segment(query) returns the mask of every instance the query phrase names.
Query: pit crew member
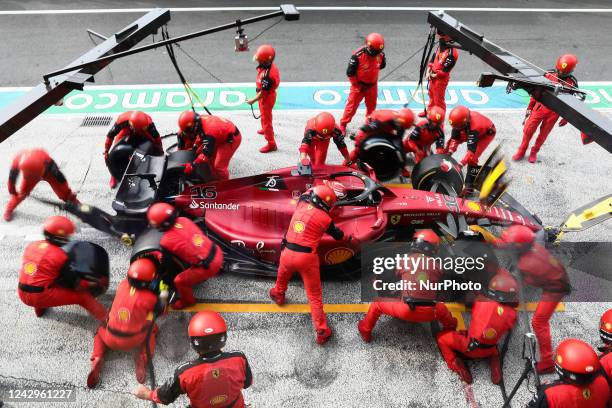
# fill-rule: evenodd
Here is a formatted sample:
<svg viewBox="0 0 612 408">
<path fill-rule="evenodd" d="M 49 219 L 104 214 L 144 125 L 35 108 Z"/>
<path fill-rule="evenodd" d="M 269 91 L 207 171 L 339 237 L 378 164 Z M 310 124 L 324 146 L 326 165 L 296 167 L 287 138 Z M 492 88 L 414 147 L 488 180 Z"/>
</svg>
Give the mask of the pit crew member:
<svg viewBox="0 0 612 408">
<path fill-rule="evenodd" d="M 466 107 L 461 105 L 452 109 L 449 115 L 449 123 L 452 127 L 451 137 L 448 142 L 446 148 L 447 153 L 451 154 L 455 153 L 459 145 L 467 142 L 467 153 L 461 161 L 461 165 L 477 166 L 479 158 L 494 138 L 496 133 L 496 128 L 492 121 L 485 116 L 475 111 L 471 111 Z"/>
<path fill-rule="evenodd" d="M 350 164 L 348 149 L 344 141 L 344 136 L 340 129 L 337 125 L 333 115 L 328 112 L 322 112 L 307 121 L 302 142 L 299 149 L 300 155 L 300 162 L 304 165 L 320 165 L 325 164 L 328 149 L 331 138 L 346 161 Z"/>
<path fill-rule="evenodd" d="M 426 76 L 428 80 L 428 91 L 429 101 L 427 111 L 431 110 L 432 106 L 437 106 L 446 111 L 445 95 L 446 89 L 450 80 L 450 74 L 458 59 L 458 54 L 457 50 L 449 45 L 451 38 L 438 31 L 437 35 L 439 39 L 439 45 L 428 66 Z M 420 117 L 426 117 L 426 111 L 418 113 Z"/>
<path fill-rule="evenodd" d="M 409 137 L 404 140 L 404 152 L 414 152 L 415 164 L 418 164 L 424 158 L 431 154 L 431 146 L 435 143 L 436 149 L 435 154 L 444 154 L 445 150 L 444 146 L 445 138 L 443 127 L 445 112 L 443 109 L 437 106 L 432 106 L 428 109 L 426 118 L 418 122 L 413 129 Z"/>
</svg>

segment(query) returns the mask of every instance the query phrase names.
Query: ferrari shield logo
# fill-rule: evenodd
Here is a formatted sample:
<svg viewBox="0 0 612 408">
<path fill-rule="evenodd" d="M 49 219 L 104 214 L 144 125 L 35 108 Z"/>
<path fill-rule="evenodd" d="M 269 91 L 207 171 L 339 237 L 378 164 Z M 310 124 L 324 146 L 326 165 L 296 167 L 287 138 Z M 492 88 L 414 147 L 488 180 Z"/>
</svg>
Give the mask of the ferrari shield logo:
<svg viewBox="0 0 612 408">
<path fill-rule="evenodd" d="M 504 312 L 504 310 L 502 306 L 498 306 L 497 309 L 497 314 L 500 316 L 502 316 Z"/>
<path fill-rule="evenodd" d="M 25 264 L 23 269 L 24 273 L 31 276 L 32 275 L 37 272 L 37 267 L 35 263 L 31 262 L 29 262 Z"/>
<path fill-rule="evenodd" d="M 391 224 L 394 225 L 398 224 L 401 218 L 401 215 L 397 214 L 393 215 L 392 215 L 390 219 Z"/>
<path fill-rule="evenodd" d="M 588 400 L 591 398 L 591 393 L 589 389 L 590 388 L 586 388 L 582 390 L 583 399 Z"/>
<path fill-rule="evenodd" d="M 214 379 L 218 379 L 220 376 L 220 369 L 215 369 L 211 371 L 211 374 Z"/>
</svg>

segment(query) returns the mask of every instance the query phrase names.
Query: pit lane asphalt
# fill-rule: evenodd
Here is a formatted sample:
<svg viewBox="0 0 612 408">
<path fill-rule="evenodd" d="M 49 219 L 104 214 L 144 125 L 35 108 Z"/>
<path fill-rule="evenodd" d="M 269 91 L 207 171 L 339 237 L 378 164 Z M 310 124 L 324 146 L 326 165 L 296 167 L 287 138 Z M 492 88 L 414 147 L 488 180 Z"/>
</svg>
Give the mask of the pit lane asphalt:
<svg viewBox="0 0 612 408">
<path fill-rule="evenodd" d="M 375 331 L 373 344 L 363 344 L 355 330 L 360 314 L 331 314 L 328 319 L 335 332 L 333 340 L 324 347 L 316 346 L 312 338 L 310 318 L 307 314 L 265 314 L 225 313 L 230 329 L 228 348 L 244 350 L 249 357 L 254 373 L 254 385 L 245 395 L 255 407 L 319 406 L 430 407 L 468 406 L 458 379 L 448 371 L 438 352 L 427 325 L 411 325 L 382 317 Z M 31 199 L 19 206 L 14 222 L 0 224 L 0 307 L 4 328 L 0 341 L 0 383 L 5 387 L 37 386 L 39 380 L 83 386 L 87 375 L 95 323 L 76 307 L 53 309 L 43 319 L 37 319 L 31 309 L 21 304 L 15 292 L 21 254 L 28 240 L 35 239 L 40 222 L 55 211 Z M 541 216 L 545 224 L 557 224 L 570 211 L 605 193 L 612 167 L 606 151 L 596 145 L 581 146 L 577 131 L 569 127 L 554 130 L 536 166 L 523 162 L 510 165 L 514 181 L 510 192 L 525 206 Z M 48 116 L 40 117 L 0 145 L 0 154 L 7 158 L 26 146 L 43 146 L 52 154 L 83 201 L 109 210 L 113 194 L 107 187 L 108 176 L 101 157 L 104 129 L 79 127 L 82 117 Z M 285 111 L 274 119 L 281 150 L 270 155 L 255 153 L 262 140 L 256 133 L 257 124 L 247 112 L 230 114 L 245 137 L 230 168 L 232 175 L 242 176 L 294 164 L 301 133 L 308 114 Z M 100 389 L 92 391 L 77 388 L 78 404 L 58 404 L 53 406 L 147 406 L 120 391 L 129 392 L 136 386 L 132 360 L 127 354 L 109 352 Z M 190 314 L 177 312 L 160 319 L 160 332 L 155 364 L 158 382 L 168 378 L 179 363 L 192 357 L 185 333 Z M 566 304 L 566 311 L 555 315 L 552 322 L 553 341 L 557 343 L 565 337 L 580 337 L 597 344 L 597 318 L 611 304 L 593 303 Z M 268 302 L 266 292 L 273 282 L 263 279 L 249 279 L 223 274 L 198 288 L 197 297 L 219 301 Z M 112 286 L 102 300 L 109 307 L 114 292 L 128 265 L 129 248 L 80 223 L 78 238 L 91 240 L 105 247 L 111 256 Z M 473 364 L 475 398 L 481 408 L 502 406 L 499 388 L 490 384 L 487 364 Z M 499 129 L 496 142 L 505 142 L 506 150 L 512 152 L 520 132 L 521 112 L 489 113 Z M 359 282 L 325 282 L 324 289 L 326 303 L 359 303 Z M 516 381 L 522 368 L 520 335 L 515 335 L 510 345 L 505 372 L 508 389 Z M 574 240 L 610 240 L 612 223 L 567 238 Z M 173 131 L 176 117 L 170 114 L 152 114 L 162 134 Z M 306 303 L 301 284 L 291 283 L 287 296 L 291 303 Z M 48 198 L 53 197 L 49 186 L 39 185 L 35 194 Z M 523 386 L 514 407 L 527 401 L 531 394 Z M 523 314 L 516 332 L 525 332 L 528 314 Z M 340 157 L 333 145 L 330 149 L 330 162 L 340 162 Z M 7 180 L 8 166 L 1 166 L 0 180 Z M 0 202 L 6 203 L 8 193 L 1 188 Z M 29 380 L 13 380 L 6 375 Z"/>
<path fill-rule="evenodd" d="M 346 64 L 352 51 L 360 46 L 368 32 L 379 31 L 385 35 L 388 64 L 385 75 L 423 45 L 428 31 L 425 11 L 304 11 L 299 22 L 283 22 L 265 33 L 252 44 L 253 48 L 267 41 L 277 48 L 277 61 L 283 81 L 345 81 Z M 551 67 L 560 53 L 575 52 L 580 61 L 576 74 L 579 80 L 604 80 L 609 78 L 609 42 L 612 32 L 608 13 L 492 12 L 452 11 L 452 15 L 503 47 L 544 68 Z M 61 68 L 93 46 L 85 28 L 109 35 L 124 27 L 144 13 L 107 14 L 0 15 L 0 56 L 0 86 L 33 86 L 41 80 L 42 74 Z M 254 69 L 250 53 L 234 53 L 233 48 L 233 32 L 229 31 L 184 42 L 181 46 L 224 82 L 248 82 L 254 80 Z M 162 49 L 112 62 L 110 68 L 96 76 L 96 83 L 103 84 L 176 83 L 178 78 Z M 9 1 L 0 3 L 0 10 L 12 10 L 112 8 L 185 7 L 229 6 L 228 2 L 176 1 L 140 1 L 136 2 L 102 1 L 90 2 Z M 174 36 L 264 13 L 253 11 L 212 12 L 193 11 L 189 12 L 173 12 L 169 27 L 170 34 Z M 462 53 L 453 74 L 453 80 L 476 80 L 481 71 L 491 71 L 488 67 L 475 58 Z M 177 57 L 187 79 L 194 83 L 215 82 L 213 78 L 178 51 Z M 318 0 L 297 2 L 298 5 L 355 6 L 372 5 L 406 6 L 405 2 L 338 1 L 331 3 Z M 511 7 L 540 8 L 577 8 L 575 1 L 513 1 Z M 417 80 L 419 54 L 407 64 L 389 76 L 388 80 Z M 460 7 L 509 7 L 508 2 L 474 0 L 460 3 Z M 440 8 L 457 6 L 456 2 L 445 0 L 433 2 L 417 1 L 409 5 Z M 246 31 L 251 39 L 274 21 L 269 20 L 246 27 Z M 281 2 L 240 0 L 231 6 L 269 6 Z M 610 8 L 606 1 L 588 1 L 579 3 L 580 8 Z"/>
<path fill-rule="evenodd" d="M 245 397 L 256 407 L 318 406 L 429 407 L 467 406 L 458 379 L 447 370 L 426 327 L 381 318 L 372 345 L 363 345 L 355 329 L 359 315 L 329 315 L 336 337 L 323 349 L 313 344 L 309 316 L 292 314 L 225 314 L 230 330 L 228 348 L 243 349 L 250 359 L 256 381 Z M 26 238 L 32 239 L 43 219 L 54 211 L 28 199 L 19 210 L 13 224 L 0 223 L 0 313 L 4 327 L 0 342 L 0 375 L 31 379 L 26 381 L 0 377 L 1 387 L 41 386 L 37 380 L 84 385 L 95 324 L 76 306 L 52 310 L 44 319 L 36 319 L 31 310 L 20 303 L 15 292 L 17 272 Z M 272 42 L 277 48 L 284 81 L 344 80 L 346 58 L 369 31 L 377 30 L 386 35 L 389 71 L 422 45 L 426 33 L 425 12 L 307 12 L 299 23 L 282 23 L 265 33 L 257 43 Z M 501 13 L 451 13 L 492 40 L 543 67 L 549 66 L 561 50 L 577 52 L 581 61 L 576 74 L 583 80 L 609 80 L 606 38 L 610 37 L 609 14 Z M 510 192 L 548 224 L 557 224 L 569 211 L 609 191 L 610 156 L 597 145 L 581 146 L 574 128 L 555 129 L 535 167 L 525 162 L 512 166 L 515 181 Z M 0 68 L 1 86 L 30 86 L 38 82 L 43 73 L 61 67 L 91 47 L 85 27 L 108 35 L 137 18 L 139 14 L 81 15 L 0 16 L 2 38 Z M 112 196 L 107 187 L 107 174 L 100 157 L 103 129 L 79 128 L 80 118 L 61 117 L 41 117 L 0 145 L 0 153 L 7 158 L 24 146 L 43 146 L 51 152 L 83 199 L 109 209 Z M 256 124 L 247 113 L 230 114 L 246 136 L 230 170 L 239 177 L 294 163 L 305 114 L 284 112 L 275 119 L 281 142 L 281 151 L 264 157 L 255 152 L 262 139 L 255 134 Z M 77 390 L 78 404 L 54 404 L 54 406 L 148 406 L 118 391 L 130 391 L 136 386 L 131 358 L 123 353 L 109 353 L 100 390 Z M 234 54 L 230 32 L 183 44 L 185 48 L 224 81 L 241 82 L 254 79 L 250 54 Z M 176 83 L 177 79 L 162 50 L 115 62 L 96 78 L 98 84 Z M 174 313 L 160 320 L 161 331 L 155 361 L 158 382 L 170 376 L 174 367 L 191 357 L 185 334 L 189 313 Z M 597 318 L 610 304 L 567 303 L 567 311 L 555 315 L 552 322 L 554 344 L 567 337 L 580 337 L 597 344 Z M 206 299 L 267 301 L 266 291 L 272 282 L 224 276 L 203 285 L 196 294 Z M 254 12 L 174 13 L 169 29 L 174 36 L 258 13 Z M 109 306 L 118 281 L 124 276 L 130 250 L 81 224 L 80 239 L 89 239 L 104 246 L 111 256 L 112 286 L 102 302 Z M 87 2 L 11 1 L 0 4 L 0 9 L 117 8 L 126 6 L 124 1 Z M 481 407 L 501 406 L 500 391 L 489 383 L 487 363 L 478 363 L 474 370 L 476 399 Z M 520 114 L 491 114 L 511 154 L 520 134 Z M 359 302 L 359 283 L 325 283 L 326 303 Z M 508 389 L 517 380 L 522 366 L 519 336 L 513 336 L 504 373 Z M 474 80 L 487 66 L 464 54 L 454 72 L 454 80 Z M 173 6 L 226 6 L 226 2 L 148 2 L 131 2 L 128 7 Z M 193 82 L 209 82 L 213 79 L 177 52 L 186 76 Z M 610 222 L 570 238 L 577 240 L 611 240 Z M 573 1 L 513 2 L 513 7 L 576 7 Z M 391 76 L 389 80 L 415 80 L 417 58 Z M 174 131 L 175 118 L 153 115 L 162 132 Z M 306 302 L 300 284 L 292 284 L 288 296 L 290 302 Z M 478 0 L 461 5 L 490 7 L 504 4 Z M 251 37 L 270 24 L 265 22 L 246 30 Z M 607 2 L 580 2 L 581 7 L 608 7 Z M 52 193 L 47 186 L 38 186 L 37 193 L 51 199 Z M 530 394 L 522 387 L 516 406 L 526 402 Z M 238 5 L 271 5 L 266 1 L 243 1 Z M 0 180 L 7 180 L 8 165 L 0 167 Z M 329 160 L 338 162 L 339 157 L 332 146 Z M 81 189 L 82 178 L 91 160 L 91 169 Z M 1 189 L 0 202 L 6 203 L 6 191 Z M 523 319 L 516 332 L 527 331 Z M 42 406 L 38 404 L 4 404 L 10 406 Z M 435 1 L 436 8 L 454 4 Z M 307 5 L 329 4 L 318 0 Z M 429 5 L 421 0 L 413 5 Z M 387 5 L 406 5 L 388 1 Z M 367 2 L 349 2 L 361 6 Z"/>
</svg>

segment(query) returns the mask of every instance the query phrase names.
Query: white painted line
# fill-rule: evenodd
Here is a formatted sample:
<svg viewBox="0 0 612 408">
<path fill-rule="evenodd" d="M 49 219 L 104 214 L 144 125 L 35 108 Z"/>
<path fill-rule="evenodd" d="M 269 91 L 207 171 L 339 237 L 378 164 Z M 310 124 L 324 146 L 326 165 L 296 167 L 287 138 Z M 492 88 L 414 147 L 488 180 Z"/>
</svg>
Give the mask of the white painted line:
<svg viewBox="0 0 612 408">
<path fill-rule="evenodd" d="M 359 6 L 299 6 L 297 10 L 304 11 L 353 11 L 362 12 L 383 11 L 387 12 L 408 11 L 438 11 L 436 10 L 467 12 L 495 12 L 540 13 L 612 13 L 612 8 L 520 8 L 498 7 L 409 7 Z M 145 13 L 154 9 L 146 8 L 125 8 L 123 9 L 81 9 L 49 10 L 6 10 L 0 11 L 0 15 L 51 15 L 74 14 L 98 14 L 121 13 Z M 171 12 L 218 12 L 241 11 L 275 11 L 280 8 L 271 6 L 269 7 L 203 7 L 169 8 Z"/>
</svg>

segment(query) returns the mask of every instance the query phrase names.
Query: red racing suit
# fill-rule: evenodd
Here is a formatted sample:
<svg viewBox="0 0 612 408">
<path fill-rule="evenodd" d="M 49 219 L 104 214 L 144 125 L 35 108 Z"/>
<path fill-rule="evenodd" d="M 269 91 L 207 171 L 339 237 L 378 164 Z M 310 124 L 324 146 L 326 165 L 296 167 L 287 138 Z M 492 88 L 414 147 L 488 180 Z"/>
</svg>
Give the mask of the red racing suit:
<svg viewBox="0 0 612 408">
<path fill-rule="evenodd" d="M 450 74 L 458 59 L 458 53 L 455 48 L 447 47 L 438 47 L 428 66 L 430 72 L 436 76 L 428 80 L 428 95 L 429 97 L 428 110 L 435 106 L 439 107 L 446 111 L 445 95 L 446 89 L 450 80 Z"/>
<path fill-rule="evenodd" d="M 438 292 L 420 288 L 419 283 L 429 281 L 430 283 L 439 282 L 443 272 L 438 269 L 421 267 L 415 270 L 398 270 L 397 274 L 402 281 L 414 283 L 414 289 L 403 290 L 402 299 L 383 299 L 371 303 L 363 322 L 363 330 L 371 332 L 382 314 L 387 315 L 406 321 L 418 323 L 439 320 L 444 329 L 454 330 L 457 325 L 457 321 L 451 314 L 444 303 L 436 301 Z M 419 265 L 427 265 L 427 257 L 423 255 L 423 262 Z M 421 254 L 411 254 L 410 257 L 419 257 Z"/>
<path fill-rule="evenodd" d="M 300 198 L 290 222 L 289 228 L 285 236 L 284 247 L 281 253 L 276 284 L 274 289 L 279 295 L 284 295 L 287 289 L 289 281 L 294 273 L 298 272 L 302 278 L 310 306 L 313 325 L 317 332 L 325 331 L 329 329 L 323 307 L 323 301 L 320 277 L 319 260 L 317 249 L 323 234 L 328 233 L 336 240 L 340 240 L 344 237 L 344 233 L 336 227 L 327 211 L 317 207 L 311 203 L 308 194 L 304 194 Z"/>
<path fill-rule="evenodd" d="M 532 326 L 536 336 L 539 347 L 541 361 L 548 361 L 552 366 L 552 357 L 553 353 L 549 321 L 558 305 L 564 296 L 571 291 L 569 278 L 563 265 L 541 245 L 534 244 L 530 249 L 522 254 L 518 260 L 517 267 L 521 273 L 524 284 L 542 289 L 543 292 L 532 319 Z"/>
<path fill-rule="evenodd" d="M 397 112 L 393 110 L 382 109 L 376 110 L 366 117 L 366 122 L 358 131 L 355 136 L 355 146 L 349 156 L 351 161 L 355 161 L 358 157 L 363 144 L 370 136 L 385 136 L 391 139 L 397 138 L 401 140 L 404 133 L 404 129 L 396 123 Z"/>
<path fill-rule="evenodd" d="M 177 275 L 173 281 L 180 298 L 182 305 L 187 306 L 195 303 L 192 287 L 210 278 L 218 273 L 223 263 L 223 251 L 205 235 L 196 224 L 186 217 L 178 217 L 175 223 L 169 230 L 165 231 L 160 242 L 163 251 L 178 258 L 188 267 Z"/>
<path fill-rule="evenodd" d="M 450 155 L 456 151 L 458 146 L 462 143 L 467 142 L 467 146 L 468 150 L 465 156 L 461 161 L 461 165 L 478 166 L 478 159 L 494 138 L 496 133 L 496 128 L 492 121 L 485 116 L 475 111 L 470 111 L 470 120 L 467 126 L 461 129 L 453 128 L 449 142 L 446 149 Z"/>
<path fill-rule="evenodd" d="M 42 311 L 46 308 L 69 305 L 79 305 L 84 308 L 99 321 L 103 322 L 106 318 L 106 310 L 88 291 L 79 291 L 59 286 L 57 282 L 61 275 L 62 269 L 67 266 L 68 256 L 62 248 L 54 245 L 45 240 L 31 242 L 25 250 L 19 275 L 18 294 L 23 303 Z"/>
<path fill-rule="evenodd" d="M 187 394 L 191 408 L 244 408 L 245 405 L 241 389 L 249 388 L 252 383 L 252 373 L 246 357 L 242 352 L 235 351 L 231 352 L 223 352 L 210 356 L 202 356 L 195 360 L 179 366 L 175 371 L 174 377 L 152 392 L 152 400 L 157 403 L 166 404 L 172 403 L 182 394 Z"/>
<path fill-rule="evenodd" d="M 481 359 L 499 355 L 497 344 L 502 337 L 513 328 L 516 320 L 516 311 L 512 305 L 503 304 L 479 295 L 473 305 L 471 322 L 467 331 L 453 331 L 445 330 L 437 334 L 437 343 L 443 358 L 451 370 L 456 371 L 455 362 L 456 357 L 464 357 L 470 359 Z"/>
<path fill-rule="evenodd" d="M 607 379 L 609 384 L 610 390 L 610 394 L 612 397 L 612 346 L 607 346 L 602 353 L 599 358 L 602 369 L 602 371 Z"/>
<path fill-rule="evenodd" d="M 276 64 L 273 63 L 268 67 L 261 65 L 257 66 L 256 89 L 257 92 L 262 94 L 262 98 L 258 100 L 258 104 L 260 115 L 261 124 L 264 136 L 267 142 L 271 144 L 275 143 L 272 112 L 274 106 L 276 101 L 277 93 L 277 89 L 280 84 L 280 75 Z"/>
<path fill-rule="evenodd" d="M 552 130 L 559 117 L 559 114 L 551 110 L 541 103 L 531 97 L 527 110 L 529 115 L 525 122 L 523 130 L 523 136 L 519 150 L 524 153 L 528 147 L 531 140 L 538 127 L 540 130 L 532 149 L 537 153 L 546 140 L 549 134 Z M 575 77 L 571 75 L 563 79 L 562 84 L 575 87 L 578 87 L 578 83 Z M 556 84 L 560 82 L 559 78 L 553 72 L 549 72 L 544 75 L 552 82 Z M 567 121 L 563 118 L 560 123 L 560 126 L 566 125 Z"/>
<path fill-rule="evenodd" d="M 436 149 L 436 154 L 444 153 L 444 147 L 445 137 L 443 128 L 438 126 L 432 128 L 427 119 L 423 119 L 416 124 L 409 137 L 405 139 L 403 144 L 405 152 L 413 152 L 415 157 L 415 164 L 419 163 L 424 158 L 430 155 L 431 151 L 431 145 L 435 143 Z"/>
<path fill-rule="evenodd" d="M 8 191 L 11 196 L 7 204 L 5 211 L 5 218 L 9 218 L 17 206 L 28 196 L 38 183 L 42 180 L 46 181 L 51 187 L 59 199 L 65 201 L 78 202 L 76 195 L 71 189 L 64 175 L 60 170 L 56 163 L 44 149 L 30 149 L 19 152 L 14 158 L 10 168 L 8 182 Z M 42 174 L 28 174 L 18 167 L 23 155 L 33 155 L 38 160 L 44 164 L 44 170 Z M 20 173 L 22 178 L 18 189 L 16 186 L 17 180 Z"/>
<path fill-rule="evenodd" d="M 106 347 L 116 350 L 127 351 L 138 347 L 139 351 L 135 356 L 136 365 L 145 368 L 147 363 L 147 350 L 145 342 L 148 330 L 152 322 L 154 312 L 160 314 L 163 310 L 158 302 L 158 298 L 151 290 L 133 288 L 125 278 L 119 285 L 106 323 L 99 328 L 95 336 L 91 360 L 98 358 L 103 359 Z M 154 353 L 156 344 L 157 326 L 155 325 L 152 330 L 149 339 L 149 349 L 152 357 Z"/>
<path fill-rule="evenodd" d="M 564 382 L 563 380 L 559 380 L 552 383 L 544 385 L 539 388 L 537 393 L 527 406 L 530 408 L 607 408 L 610 400 L 610 391 L 608 383 L 606 379 L 603 375 L 599 375 L 590 383 L 585 385 Z"/>
<path fill-rule="evenodd" d="M 136 148 L 145 141 L 151 141 L 157 154 L 163 154 L 163 148 L 161 138 L 151 117 L 147 115 L 149 124 L 146 130 L 143 134 L 133 132 L 130 127 L 129 122 L 129 118 L 133 111 L 128 111 L 119 115 L 115 123 L 107 134 L 104 149 L 105 153 L 108 153 L 112 146 L 116 145 L 122 141 L 127 143 Z"/>
<path fill-rule="evenodd" d="M 342 129 L 344 130 L 355 114 L 361 101 L 365 99 L 366 111 L 366 116 L 368 116 L 376 109 L 378 89 L 378 81 L 379 71 L 385 68 L 386 64 L 386 60 L 384 52 L 374 56 L 368 54 L 366 45 L 354 52 L 350 58 L 347 70 L 347 76 L 351 84 L 346 106 L 340 124 Z"/>
<path fill-rule="evenodd" d="M 229 163 L 235 152 L 241 144 L 241 133 L 231 121 L 217 116 L 208 115 L 200 117 L 199 134 L 195 143 L 199 156 L 196 158 L 195 163 L 209 162 L 211 165 L 211 171 L 216 175 L 217 179 L 224 180 L 229 179 Z"/>
<path fill-rule="evenodd" d="M 344 136 L 340 128 L 336 126 L 330 134 L 324 135 L 319 134 L 315 129 L 315 117 L 308 120 L 306 125 L 302 142 L 299 149 L 300 153 L 306 153 L 309 157 L 313 165 L 320 165 L 325 164 L 328 149 L 331 138 L 344 158 L 348 156 L 348 150 L 344 140 Z"/>
</svg>

